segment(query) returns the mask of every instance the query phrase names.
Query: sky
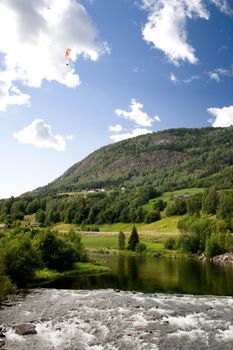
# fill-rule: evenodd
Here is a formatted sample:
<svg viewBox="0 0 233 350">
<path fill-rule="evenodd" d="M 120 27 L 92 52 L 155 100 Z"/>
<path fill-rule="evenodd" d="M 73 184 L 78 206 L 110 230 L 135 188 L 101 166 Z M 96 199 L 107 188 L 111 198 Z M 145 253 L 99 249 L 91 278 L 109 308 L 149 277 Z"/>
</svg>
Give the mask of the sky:
<svg viewBox="0 0 233 350">
<path fill-rule="evenodd" d="M 139 135 L 172 128 L 227 127 L 233 124 L 233 1 L 223 0 L 39 0 L 0 0 L 0 137 L 1 157 L 0 180 L 0 198 L 15 196 L 51 182 L 71 166 L 102 146 Z M 65 50 L 71 48 L 69 58 L 65 59 Z"/>
</svg>

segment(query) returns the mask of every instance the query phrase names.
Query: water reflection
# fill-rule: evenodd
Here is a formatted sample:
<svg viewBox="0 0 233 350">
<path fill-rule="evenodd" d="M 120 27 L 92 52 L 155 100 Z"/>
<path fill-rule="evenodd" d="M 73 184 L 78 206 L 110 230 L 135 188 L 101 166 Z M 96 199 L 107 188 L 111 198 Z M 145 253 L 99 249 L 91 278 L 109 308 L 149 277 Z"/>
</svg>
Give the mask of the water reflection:
<svg viewBox="0 0 233 350">
<path fill-rule="evenodd" d="M 80 276 L 73 278 L 67 278 L 51 283 L 48 287 L 68 289 L 102 289 L 111 288 L 123 290 L 131 290 L 145 292 L 159 292 L 170 293 L 193 294 L 200 294 L 229 295 L 233 296 L 233 267 L 213 264 L 208 262 L 204 262 L 192 260 L 170 259 L 161 259 L 157 258 L 136 256 L 98 255 L 98 259 L 102 264 L 110 267 L 110 273 L 98 275 L 92 275 Z"/>
</svg>

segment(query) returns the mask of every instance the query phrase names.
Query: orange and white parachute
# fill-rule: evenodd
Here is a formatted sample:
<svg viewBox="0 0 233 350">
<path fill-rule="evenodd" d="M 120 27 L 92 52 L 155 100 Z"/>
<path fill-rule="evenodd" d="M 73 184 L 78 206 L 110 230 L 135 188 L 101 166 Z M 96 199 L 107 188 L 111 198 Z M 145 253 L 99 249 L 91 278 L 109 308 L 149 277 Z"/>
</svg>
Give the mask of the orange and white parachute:
<svg viewBox="0 0 233 350">
<path fill-rule="evenodd" d="M 71 51 L 70 47 L 69 49 L 68 47 L 65 52 L 66 63 L 68 66 L 69 62 L 69 59 Z"/>
</svg>

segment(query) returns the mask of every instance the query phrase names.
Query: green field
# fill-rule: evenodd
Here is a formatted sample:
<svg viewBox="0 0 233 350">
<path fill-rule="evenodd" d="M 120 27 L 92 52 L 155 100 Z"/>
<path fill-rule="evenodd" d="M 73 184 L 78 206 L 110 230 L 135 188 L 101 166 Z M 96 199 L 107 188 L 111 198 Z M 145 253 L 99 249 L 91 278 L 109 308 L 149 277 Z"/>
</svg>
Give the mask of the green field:
<svg viewBox="0 0 233 350">
<path fill-rule="evenodd" d="M 118 247 L 118 233 L 108 234 L 101 233 L 95 234 L 90 233 L 88 234 L 82 234 L 82 241 L 87 249 L 99 250 L 102 249 L 117 249 Z M 153 233 L 155 234 L 141 234 L 140 237 L 140 241 L 141 243 L 145 243 L 149 251 L 154 251 L 163 250 L 164 248 L 164 242 L 168 236 L 165 234 L 166 235 L 157 234 Z M 127 242 L 130 234 L 126 234 L 126 245 L 127 247 Z"/>
<path fill-rule="evenodd" d="M 171 232 L 173 233 L 178 232 L 177 225 L 178 222 L 180 218 L 180 216 L 173 216 L 171 217 L 166 217 L 156 222 L 151 223 L 149 224 L 139 223 L 135 224 L 136 227 L 139 233 L 156 232 L 162 232 L 167 233 Z M 131 232 L 132 228 L 134 224 L 132 223 L 118 223 L 109 225 L 108 224 L 102 225 L 98 225 L 99 231 L 102 232 L 121 232 L 119 231 L 127 232 Z M 61 223 L 54 225 L 54 229 L 65 232 L 70 230 L 71 228 L 75 230 L 81 231 L 81 226 L 72 224 L 68 224 Z"/>
<path fill-rule="evenodd" d="M 144 210 L 149 211 L 153 210 L 153 206 L 155 202 L 159 200 L 163 200 L 165 202 L 169 203 L 173 201 L 173 196 L 187 194 L 194 195 L 198 193 L 202 193 L 204 190 L 204 188 L 186 188 L 188 189 L 183 189 L 172 192 L 166 192 L 161 195 L 161 196 L 151 199 L 148 203 L 143 206 Z"/>
</svg>

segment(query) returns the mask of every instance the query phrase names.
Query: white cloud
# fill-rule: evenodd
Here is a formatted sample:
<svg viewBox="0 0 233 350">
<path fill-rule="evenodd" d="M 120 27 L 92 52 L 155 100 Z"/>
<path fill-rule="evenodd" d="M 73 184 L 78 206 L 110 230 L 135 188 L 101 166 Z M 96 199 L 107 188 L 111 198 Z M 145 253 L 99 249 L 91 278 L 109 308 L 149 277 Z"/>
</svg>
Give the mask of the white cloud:
<svg viewBox="0 0 233 350">
<path fill-rule="evenodd" d="M 216 80 L 214 81 L 220 82 L 220 78 L 218 73 L 216 72 L 209 72 L 209 76 L 211 80 Z"/>
<path fill-rule="evenodd" d="M 8 104 L 17 104 L 28 103 L 29 97 L 19 91 L 15 94 L 21 98 L 10 98 L 11 94 L 12 88 L 16 86 L 18 81 L 31 87 L 40 87 L 43 80 L 52 81 L 56 81 L 69 87 L 77 87 L 80 83 L 79 75 L 75 73 L 73 63 L 81 56 L 96 61 L 102 53 L 108 51 L 106 43 L 98 43 L 97 38 L 97 32 L 85 8 L 77 0 L 2 0 L 0 3 L 0 51 L 4 56 L 4 73 L 10 77 L 7 81 L 7 86 L 4 87 L 4 92 L 0 97 L 1 110 L 5 110 Z M 71 47 L 70 65 L 66 66 L 64 54 L 67 47 Z"/>
<path fill-rule="evenodd" d="M 138 67 L 134 67 L 133 70 L 134 73 L 144 72 L 144 69 L 142 69 Z"/>
<path fill-rule="evenodd" d="M 129 111 L 122 110 L 120 109 L 116 109 L 115 112 L 117 116 L 133 121 L 136 125 L 139 125 L 145 127 L 151 127 L 153 122 L 156 120 L 155 117 L 150 117 L 147 113 L 143 111 L 143 104 L 140 103 L 135 100 L 137 99 L 132 98 L 129 107 Z"/>
<path fill-rule="evenodd" d="M 29 104 L 30 98 L 31 97 L 27 94 L 22 93 L 17 86 L 12 83 L 13 77 L 16 77 L 15 76 L 14 72 L 6 71 L 2 71 L 4 72 L 0 72 L 0 111 L 5 111 L 8 105 L 22 105 Z"/>
<path fill-rule="evenodd" d="M 132 131 L 133 132 L 128 133 L 120 134 L 111 135 L 110 138 L 115 142 L 121 141 L 126 139 L 135 137 L 140 135 L 144 135 L 150 133 L 152 133 L 152 131 L 148 129 L 144 128 L 137 128 Z"/>
<path fill-rule="evenodd" d="M 119 124 L 118 124 L 114 126 L 109 126 L 109 131 L 113 132 L 117 132 L 115 133 L 122 131 L 122 126 Z"/>
<path fill-rule="evenodd" d="M 169 75 L 170 81 L 174 82 L 172 83 L 177 83 L 178 81 L 177 77 L 174 75 L 176 74 L 170 73 L 170 77 Z"/>
<path fill-rule="evenodd" d="M 189 78 L 183 80 L 184 83 L 188 84 L 195 80 L 199 80 L 200 78 L 200 76 L 196 75 L 194 75 Z"/>
<path fill-rule="evenodd" d="M 224 76 L 229 77 L 233 76 L 233 67 L 232 65 L 231 69 L 218 68 L 210 72 L 209 71 L 209 75 L 210 79 L 215 80 L 218 82 L 220 82 L 221 78 L 222 77 Z"/>
<path fill-rule="evenodd" d="M 228 127 L 233 125 L 233 106 L 228 106 L 230 107 L 216 108 L 209 108 L 207 111 L 211 114 L 212 114 L 215 119 L 216 120 L 212 120 L 212 126 L 215 127 Z"/>
<path fill-rule="evenodd" d="M 164 52 L 171 62 L 177 64 L 181 61 L 187 61 L 192 64 L 196 64 L 198 60 L 195 54 L 195 50 L 188 42 L 186 27 L 187 19 L 200 18 L 207 19 L 209 18 L 209 14 L 205 7 L 204 0 L 142 0 L 143 8 L 149 12 L 148 19 L 146 24 L 143 29 L 143 39 L 149 43 L 152 43 L 157 48 Z"/>
<path fill-rule="evenodd" d="M 222 12 L 227 15 L 233 16 L 231 15 L 233 15 L 233 11 L 230 6 L 228 1 L 226 0 L 211 0 L 211 2 L 217 6 L 220 10 Z"/>
<path fill-rule="evenodd" d="M 192 64 L 194 64 L 198 62 L 194 48 L 188 43 L 188 36 L 186 28 L 187 20 L 200 18 L 208 20 L 210 15 L 206 7 L 210 1 L 204 0 L 142 0 L 142 8 L 148 12 L 148 18 L 142 32 L 144 40 L 154 45 L 154 47 L 164 52 L 168 59 L 175 64 L 177 64 L 181 61 L 186 61 Z M 233 12 L 227 0 L 210 0 L 213 4 L 217 6 L 220 11 L 227 15 L 233 16 Z"/>
<path fill-rule="evenodd" d="M 159 116 L 155 116 L 154 119 L 158 122 L 162 121 L 161 120 Z"/>
<path fill-rule="evenodd" d="M 52 148 L 58 151 L 64 151 L 66 144 L 66 139 L 70 140 L 73 139 L 73 135 L 64 136 L 58 135 L 54 135 L 51 130 L 51 126 L 46 124 L 42 119 L 35 119 L 32 123 L 27 126 L 20 131 L 13 134 L 13 136 L 17 139 L 19 143 L 26 144 L 31 144 L 39 148 Z"/>
<path fill-rule="evenodd" d="M 200 76 L 196 75 L 194 75 L 186 79 L 181 80 L 176 77 L 173 73 L 170 73 L 169 77 L 170 81 L 171 81 L 175 84 L 182 83 L 188 84 L 195 80 L 201 79 L 200 78 Z"/>
</svg>

